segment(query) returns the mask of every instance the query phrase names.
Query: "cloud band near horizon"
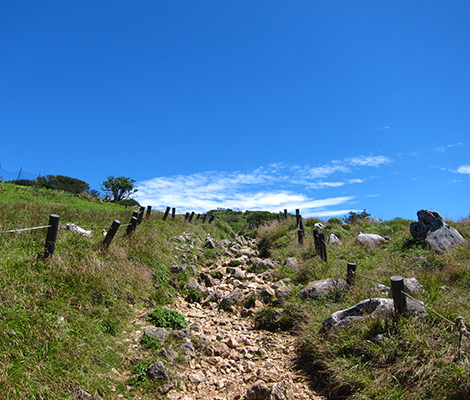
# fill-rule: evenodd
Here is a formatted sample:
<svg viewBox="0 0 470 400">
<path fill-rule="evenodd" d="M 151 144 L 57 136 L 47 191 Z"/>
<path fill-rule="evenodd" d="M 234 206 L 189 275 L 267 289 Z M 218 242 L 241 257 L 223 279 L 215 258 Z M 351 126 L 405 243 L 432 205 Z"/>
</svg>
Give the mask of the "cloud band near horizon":
<svg viewBox="0 0 470 400">
<path fill-rule="evenodd" d="M 308 217 L 315 216 L 322 217 L 343 215 L 351 211 L 358 211 L 352 206 L 356 197 L 351 195 L 333 196 L 319 199 L 311 196 L 311 190 L 333 189 L 349 185 L 362 183 L 368 178 L 350 177 L 353 173 L 365 167 L 378 167 L 392 162 L 390 158 L 383 156 L 359 156 L 340 161 L 336 160 L 324 165 L 315 167 L 307 166 L 289 166 L 283 163 L 274 163 L 264 167 L 260 167 L 250 172 L 227 172 L 211 171 L 192 174 L 166 177 L 159 177 L 136 183 L 138 191 L 134 197 L 140 203 L 162 210 L 167 206 L 175 207 L 181 213 L 193 211 L 201 214 L 212 209 L 225 208 L 240 210 L 263 210 L 277 213 L 286 209 L 290 211 L 301 209 L 304 216 Z M 335 180 L 327 180 L 334 175 Z"/>
</svg>

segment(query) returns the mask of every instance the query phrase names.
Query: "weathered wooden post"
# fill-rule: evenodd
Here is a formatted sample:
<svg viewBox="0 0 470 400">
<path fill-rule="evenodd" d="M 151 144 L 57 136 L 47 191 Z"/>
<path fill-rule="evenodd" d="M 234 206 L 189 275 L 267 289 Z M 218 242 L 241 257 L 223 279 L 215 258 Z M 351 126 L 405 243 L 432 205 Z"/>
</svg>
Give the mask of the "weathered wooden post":
<svg viewBox="0 0 470 400">
<path fill-rule="evenodd" d="M 288 214 L 287 209 L 284 209 L 284 216 L 286 220 L 288 218 Z"/>
<path fill-rule="evenodd" d="M 172 220 L 176 219 L 175 218 L 176 213 L 176 209 L 174 208 L 172 208 Z"/>
<path fill-rule="evenodd" d="M 108 232 L 101 245 L 102 248 L 104 249 L 108 248 L 112 241 L 121 224 L 122 223 L 118 220 L 114 220 Z"/>
<path fill-rule="evenodd" d="M 49 227 L 47 231 L 46 238 L 44 257 L 52 256 L 55 250 L 57 237 L 59 227 L 60 215 L 50 214 L 49 217 Z"/>
<path fill-rule="evenodd" d="M 140 223 L 142 222 L 145 209 L 145 207 L 141 206 L 138 213 L 138 224 L 142 224 Z"/>
<path fill-rule="evenodd" d="M 208 223 L 210 224 L 214 221 L 215 217 L 215 215 L 211 215 L 209 220 Z"/>
<path fill-rule="evenodd" d="M 166 220 L 168 217 L 170 211 L 170 207 L 168 205 L 163 216 L 163 221 L 167 221 Z"/>
<path fill-rule="evenodd" d="M 202 218 L 202 223 L 204 224 L 206 222 L 207 214 L 204 214 Z"/>
<path fill-rule="evenodd" d="M 348 263 L 347 266 L 347 275 L 346 282 L 349 287 L 353 287 L 355 286 L 356 268 L 356 263 Z"/>
<path fill-rule="evenodd" d="M 280 222 L 281 222 L 281 218 L 279 213 L 277 216 L 277 221 Z"/>
<path fill-rule="evenodd" d="M 404 278 L 401 276 L 391 276 L 391 286 L 392 296 L 394 303 L 395 315 L 399 316 L 407 314 L 407 307 L 406 298 L 403 292 L 405 288 L 404 285 Z"/>
<path fill-rule="evenodd" d="M 300 210 L 298 209 L 294 210 L 296 211 L 296 219 L 297 227 L 299 227 L 300 215 Z"/>
<path fill-rule="evenodd" d="M 320 233 L 318 236 L 321 250 L 320 253 L 321 258 L 326 264 L 327 262 L 327 253 L 326 246 L 325 235 L 324 233 Z"/>
<path fill-rule="evenodd" d="M 191 212 L 190 216 L 189 217 L 188 222 L 191 223 L 193 218 L 194 218 L 195 212 Z"/>
<path fill-rule="evenodd" d="M 133 211 L 133 213 L 129 224 L 127 227 L 125 234 L 125 236 L 129 236 L 130 235 L 135 231 L 138 224 L 138 211 Z"/>
<path fill-rule="evenodd" d="M 151 205 L 148 205 L 147 208 L 146 218 L 149 219 L 151 215 L 151 211 L 152 207 Z"/>
<path fill-rule="evenodd" d="M 195 221 L 198 221 L 200 219 L 201 215 L 199 212 L 196 217 Z"/>
<path fill-rule="evenodd" d="M 303 221 L 301 216 L 299 213 L 298 218 L 298 243 L 301 245 L 303 245 L 304 231 Z"/>
<path fill-rule="evenodd" d="M 189 218 L 189 214 L 190 216 L 189 212 L 186 212 L 184 220 L 186 221 L 184 222 L 187 222 Z"/>
<path fill-rule="evenodd" d="M 319 242 L 318 231 L 319 230 L 315 229 L 313 231 L 314 242 L 316 253 L 317 255 L 321 256 L 321 250 Z"/>
</svg>

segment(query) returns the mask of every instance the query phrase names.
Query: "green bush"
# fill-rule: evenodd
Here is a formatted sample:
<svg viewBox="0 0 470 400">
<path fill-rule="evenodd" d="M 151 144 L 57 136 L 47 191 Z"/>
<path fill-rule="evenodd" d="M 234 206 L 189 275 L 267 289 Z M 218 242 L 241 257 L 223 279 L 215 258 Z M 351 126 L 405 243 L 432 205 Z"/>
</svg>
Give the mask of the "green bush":
<svg viewBox="0 0 470 400">
<path fill-rule="evenodd" d="M 171 310 L 164 307 L 159 307 L 152 311 L 149 316 L 149 319 L 155 326 L 160 327 L 167 327 L 175 329 L 182 329 L 187 327 L 188 325 L 184 315 L 174 310 Z"/>
</svg>

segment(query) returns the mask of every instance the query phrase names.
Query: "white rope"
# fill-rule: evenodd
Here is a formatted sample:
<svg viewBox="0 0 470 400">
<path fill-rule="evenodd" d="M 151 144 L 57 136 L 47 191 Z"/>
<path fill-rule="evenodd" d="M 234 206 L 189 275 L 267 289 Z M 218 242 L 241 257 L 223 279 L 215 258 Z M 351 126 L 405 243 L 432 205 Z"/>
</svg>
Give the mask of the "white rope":
<svg viewBox="0 0 470 400">
<path fill-rule="evenodd" d="M 15 229 L 4 231 L 0 231 L 0 234 L 9 233 L 14 233 L 18 232 L 29 231 L 34 230 L 47 228 L 51 227 L 51 225 L 47 225 L 45 226 L 41 226 L 29 228 Z"/>
</svg>

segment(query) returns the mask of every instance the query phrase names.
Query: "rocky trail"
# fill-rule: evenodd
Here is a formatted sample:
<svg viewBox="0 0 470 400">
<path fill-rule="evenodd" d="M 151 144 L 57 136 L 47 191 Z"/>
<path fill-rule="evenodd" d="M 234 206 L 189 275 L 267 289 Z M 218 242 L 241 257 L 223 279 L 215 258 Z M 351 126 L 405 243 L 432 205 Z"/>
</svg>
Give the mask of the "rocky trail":
<svg viewBox="0 0 470 400">
<path fill-rule="evenodd" d="M 142 360 L 151 359 L 155 361 L 146 369 L 146 379 L 155 381 L 155 398 L 175 400 L 210 399 L 219 400 L 255 400 L 324 399 L 312 392 L 308 384 L 309 378 L 295 368 L 295 358 L 294 337 L 288 333 L 278 333 L 255 329 L 252 316 L 268 302 L 274 299 L 284 299 L 289 292 L 289 280 L 279 281 L 273 280 L 275 263 L 271 260 L 258 258 L 255 241 L 237 237 L 236 242 L 224 241 L 218 242 L 208 236 L 205 241 L 185 234 L 177 238 L 173 238 L 185 264 L 175 264 L 172 268 L 173 274 L 184 273 L 186 268 L 193 268 L 194 274 L 187 284 L 187 288 L 206 293 L 205 299 L 200 302 L 191 302 L 179 295 L 169 307 L 185 316 L 189 327 L 182 329 L 159 328 L 149 323 L 148 316 L 150 311 L 140 310 L 140 314 L 127 328 L 122 344 L 125 349 L 122 355 L 133 366 Z M 198 266 L 197 254 L 203 247 L 215 249 L 219 255 L 216 262 Z M 143 336 L 152 336 L 161 340 L 162 346 L 157 349 L 148 350 L 141 346 Z M 126 383 L 132 376 L 132 369 L 125 371 L 114 371 L 117 382 Z M 128 398 L 148 398 L 140 396 L 138 387 L 127 385 Z M 118 398 L 127 398 L 124 394 L 116 394 Z"/>
</svg>

